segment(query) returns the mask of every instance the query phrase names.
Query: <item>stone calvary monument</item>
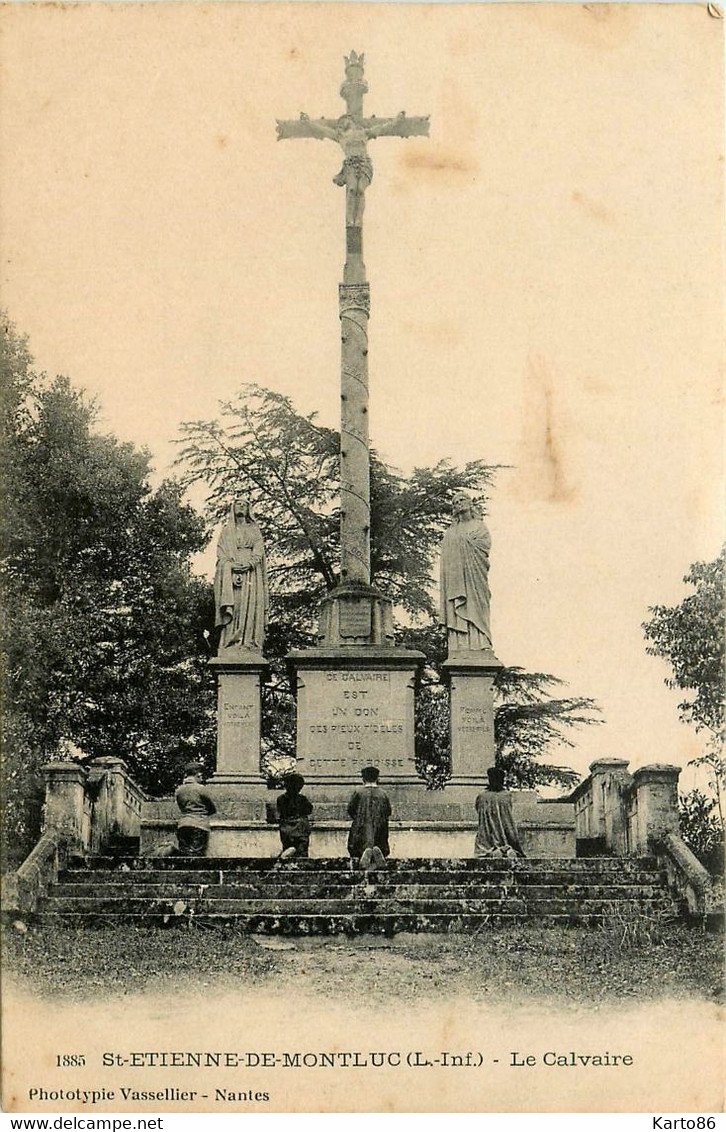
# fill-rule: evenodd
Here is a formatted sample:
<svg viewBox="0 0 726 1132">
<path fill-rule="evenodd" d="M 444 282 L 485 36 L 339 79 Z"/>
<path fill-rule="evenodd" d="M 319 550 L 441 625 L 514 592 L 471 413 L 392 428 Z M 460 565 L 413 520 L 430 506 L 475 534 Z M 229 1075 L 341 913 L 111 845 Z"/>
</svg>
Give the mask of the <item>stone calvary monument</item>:
<svg viewBox="0 0 726 1132">
<path fill-rule="evenodd" d="M 393 118 L 364 117 L 363 99 L 369 88 L 364 77 L 364 56 L 353 52 L 345 59 L 345 79 L 340 92 L 347 110 L 339 119 L 312 119 L 303 113 L 298 120 L 277 122 L 278 139 L 314 138 L 334 140 L 343 150 L 343 164 L 333 183 L 345 188 L 346 259 L 338 296 L 341 331 L 341 555 L 340 584 L 322 604 L 317 648 L 293 653 L 288 659 L 297 689 L 297 760 L 310 781 L 340 785 L 358 781 L 361 766 L 374 763 L 394 786 L 422 786 L 414 765 L 414 698 L 417 674 L 425 658 L 421 653 L 394 647 L 391 601 L 370 585 L 370 464 L 368 418 L 368 331 L 370 292 L 363 255 L 363 222 L 365 195 L 374 175 L 367 143 L 375 138 L 428 136 L 429 117 L 408 117 L 404 111 Z M 458 655 L 446 663 L 452 686 L 453 784 L 479 784 L 494 759 L 492 680 L 499 664 L 491 650 L 488 586 L 484 564 L 490 546 L 481 546 L 478 531 L 483 525 L 468 513 L 459 517 L 444 542 L 444 580 L 450 588 L 443 619 L 449 627 L 450 650 Z"/>
<path fill-rule="evenodd" d="M 345 59 L 345 76 L 340 92 L 346 107 L 341 117 L 312 119 L 303 112 L 297 119 L 277 121 L 278 140 L 316 139 L 334 142 L 342 151 L 342 165 L 332 182 L 345 189 L 345 261 L 338 296 L 341 339 L 340 582 L 322 602 L 315 646 L 291 652 L 286 660 L 297 705 L 296 760 L 315 805 L 314 856 L 343 852 L 347 800 L 365 765 L 378 766 L 394 808 L 394 853 L 468 856 L 473 852 L 474 800 L 495 760 L 493 684 L 501 664 L 493 652 L 490 624 L 489 531 L 463 492 L 452 500 L 452 523 L 441 544 L 441 620 L 447 630 L 448 658 L 443 666 L 450 693 L 451 776 L 444 791 L 427 791 L 415 765 L 415 697 L 424 654 L 395 646 L 392 601 L 370 583 L 370 477 L 368 351 L 370 292 L 363 255 L 363 222 L 366 195 L 374 177 L 368 143 L 380 137 L 427 137 L 429 117 L 367 117 L 362 106 L 368 87 L 364 74 L 364 56 L 353 52 Z M 267 607 L 267 586 L 263 540 L 246 497 L 233 501 L 219 538 L 215 586 L 216 624 L 220 634 L 217 655 L 210 661 L 218 686 L 217 766 L 210 788 L 218 792 L 218 815 L 212 833 L 213 852 L 248 855 L 272 850 L 271 829 L 264 829 L 265 804 L 271 796 L 260 772 L 261 686 L 270 674 L 263 652 Z M 517 792 L 518 820 L 541 826 L 549 809 L 549 848 L 556 853 L 574 853 L 574 812 L 565 805 L 542 806 L 533 791 Z"/>
<path fill-rule="evenodd" d="M 151 921 L 231 920 L 244 931 L 298 934 L 415 931 L 468 931 L 535 920 L 567 924 L 606 924 L 614 909 L 620 917 L 685 913 L 702 919 L 709 913 L 709 877 L 678 836 L 678 767 L 658 764 L 637 768 L 631 776 L 623 759 L 600 759 L 567 801 L 541 802 L 534 791 L 508 791 L 506 806 L 482 793 L 487 812 L 517 828 L 516 860 L 475 856 L 475 800 L 495 759 L 493 685 L 500 663 L 493 652 L 490 620 L 489 531 L 465 493 L 454 496 L 452 522 L 441 543 L 441 615 L 449 645 L 444 670 L 450 693 L 452 777 L 443 791 L 427 791 L 414 766 L 415 693 L 423 654 L 395 646 L 391 601 L 371 585 L 367 352 L 370 297 L 363 257 L 362 216 L 374 172 L 367 145 L 377 137 L 427 136 L 428 118 L 363 116 L 364 56 L 350 53 L 341 90 L 347 112 L 337 119 L 278 121 L 279 139 L 318 138 L 339 144 L 344 160 L 333 182 L 345 189 L 346 260 L 338 297 L 341 332 L 341 582 L 323 601 L 315 646 L 289 654 L 288 663 L 297 698 L 297 763 L 314 809 L 310 856 L 287 864 L 282 878 L 275 860 L 280 844 L 268 787 L 261 774 L 261 686 L 270 672 L 264 654 L 268 599 L 264 540 L 247 497 L 234 498 L 218 540 L 214 588 L 218 651 L 210 662 L 218 687 L 217 771 L 206 788 L 205 823 L 213 808 L 207 859 L 167 855 L 179 814 L 173 798 L 146 798 L 117 757 L 47 764 L 44 833 L 25 863 L 8 878 L 4 908 L 63 920 L 133 915 Z M 377 764 L 393 808 L 390 832 L 392 858 L 385 885 L 369 885 L 346 861 L 347 803 L 364 765 Z M 82 871 L 62 871 L 78 857 L 85 858 Z"/>
<path fill-rule="evenodd" d="M 342 166 L 332 182 L 345 189 L 345 261 L 338 294 L 341 335 L 340 583 L 321 603 L 316 647 L 293 651 L 287 660 L 297 702 L 296 761 L 318 803 L 343 821 L 343 806 L 364 765 L 378 765 L 397 809 L 415 823 L 462 817 L 462 807 L 470 808 L 495 759 L 493 681 L 500 664 L 492 650 L 488 570 L 491 541 L 488 530 L 463 493 L 454 498 L 452 524 L 441 546 L 441 619 L 447 628 L 449 657 L 443 669 L 450 686 L 452 775 L 445 792 L 427 792 L 415 766 L 415 692 L 424 654 L 394 645 L 392 601 L 370 584 L 370 484 L 368 330 L 371 303 L 363 252 L 365 198 L 374 176 L 368 146 L 377 137 L 428 137 L 429 119 L 400 113 L 387 119 L 364 114 L 363 101 L 369 87 L 364 76 L 364 56 L 353 52 L 345 60 L 345 78 L 340 91 L 346 110 L 339 118 L 310 118 L 307 114 L 277 123 L 278 140 L 315 139 L 332 141 L 342 149 Z M 244 501 L 233 504 L 219 542 L 215 591 L 220 642 L 217 656 L 210 662 L 218 677 L 218 757 L 214 783 L 241 786 L 251 802 L 265 791 L 259 772 L 261 683 L 268 677 L 260 630 L 246 625 L 255 615 L 238 612 L 252 587 L 262 603 L 264 560 L 261 537 Z M 256 546 L 257 582 L 248 567 Z"/>
</svg>

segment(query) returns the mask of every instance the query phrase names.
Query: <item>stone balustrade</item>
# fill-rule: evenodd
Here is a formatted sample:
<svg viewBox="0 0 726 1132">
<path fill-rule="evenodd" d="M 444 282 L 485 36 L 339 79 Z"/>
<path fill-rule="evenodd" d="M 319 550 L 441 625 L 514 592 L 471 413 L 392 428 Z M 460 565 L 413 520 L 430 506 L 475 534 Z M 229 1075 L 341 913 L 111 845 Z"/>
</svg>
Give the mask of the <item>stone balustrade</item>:
<svg viewBox="0 0 726 1132">
<path fill-rule="evenodd" d="M 71 854 L 97 853 L 114 837 L 139 837 L 142 809 L 146 796 L 130 777 L 125 762 L 117 757 L 97 758 L 86 765 L 77 762 L 59 761 L 49 763 L 42 767 L 46 788 L 43 831 L 55 830 L 62 836 Z"/>
<path fill-rule="evenodd" d="M 711 882 L 707 872 L 680 837 L 678 809 L 678 781 L 681 768 L 670 764 L 650 764 L 628 772 L 628 761 L 614 758 L 597 760 L 590 765 L 590 774 L 572 793 L 569 800 L 574 804 L 578 855 L 655 856 L 668 877 L 669 885 L 692 915 L 703 916 L 708 912 L 711 901 Z"/>
<path fill-rule="evenodd" d="M 64 836 L 55 829 L 43 833 L 37 844 L 17 871 L 7 873 L 2 879 L 2 908 L 4 913 L 19 914 L 29 914 L 35 910 L 41 897 L 58 878 L 59 872 L 66 867 L 68 860 L 68 849 Z"/>
<path fill-rule="evenodd" d="M 89 852 L 101 852 L 113 838 L 138 838 L 142 821 L 142 809 L 148 798 L 129 776 L 127 764 L 119 757 L 104 757 L 88 763 L 65 761 L 46 763 L 42 768 L 45 785 L 45 803 L 43 809 L 43 828 L 41 840 L 15 876 L 22 876 L 27 863 L 34 863 L 41 846 L 61 846 L 63 858 L 82 857 Z M 54 856 L 41 852 L 39 859 Z"/>
<path fill-rule="evenodd" d="M 114 838 L 139 838 L 143 805 L 149 799 L 133 781 L 123 760 L 114 756 L 92 760 L 88 765 L 73 761 L 53 761 L 42 767 L 45 780 L 45 799 L 42 837 L 29 856 L 16 872 L 7 874 L 3 881 L 3 907 L 5 911 L 33 912 L 39 898 L 57 878 L 58 871 L 72 859 L 104 851 Z"/>
<path fill-rule="evenodd" d="M 97 853 L 114 837 L 133 838 L 139 836 L 143 805 L 148 797 L 130 777 L 125 762 L 117 757 L 103 757 L 93 761 L 89 768 L 89 785 L 93 794 L 90 839 L 87 844 L 92 852 Z"/>
<path fill-rule="evenodd" d="M 569 796 L 575 807 L 576 835 L 582 851 L 590 856 L 602 851 L 614 855 L 645 854 L 650 852 L 653 842 L 664 837 L 666 833 L 678 834 L 678 780 L 681 768 L 667 764 L 650 764 L 629 773 L 627 759 L 598 759 L 590 765 L 590 774 Z"/>
</svg>

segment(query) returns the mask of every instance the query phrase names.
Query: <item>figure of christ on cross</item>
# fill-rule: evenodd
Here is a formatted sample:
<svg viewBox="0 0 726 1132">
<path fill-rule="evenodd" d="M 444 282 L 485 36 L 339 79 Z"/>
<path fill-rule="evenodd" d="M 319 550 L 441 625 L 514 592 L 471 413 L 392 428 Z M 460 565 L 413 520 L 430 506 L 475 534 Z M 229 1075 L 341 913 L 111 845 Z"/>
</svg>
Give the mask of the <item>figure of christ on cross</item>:
<svg viewBox="0 0 726 1132">
<path fill-rule="evenodd" d="M 429 131 L 429 117 L 408 118 L 403 111 L 394 118 L 363 118 L 362 113 L 362 99 L 368 88 L 363 76 L 364 56 L 352 52 L 346 59 L 346 80 L 341 89 L 341 96 L 346 100 L 347 112 L 338 119 L 312 119 L 302 112 L 298 121 L 277 121 L 278 139 L 293 138 L 308 138 L 329 139 L 341 145 L 344 157 L 341 170 L 333 179 L 335 184 L 346 188 L 346 227 L 361 227 L 365 201 L 365 192 L 372 180 L 373 169 L 367 146 L 368 140 L 383 136 L 427 136 Z"/>
<path fill-rule="evenodd" d="M 397 119 L 390 120 L 356 121 L 349 113 L 340 117 L 334 127 L 330 127 L 324 120 L 312 120 L 301 113 L 301 121 L 307 124 L 311 137 L 326 138 L 337 142 L 343 150 L 344 158 L 341 170 L 333 179 L 334 184 L 346 188 L 346 227 L 361 227 L 365 201 L 365 192 L 372 180 L 373 168 L 367 149 L 367 141 L 378 136 L 397 134 L 396 125 L 406 117 L 402 112 Z"/>
</svg>

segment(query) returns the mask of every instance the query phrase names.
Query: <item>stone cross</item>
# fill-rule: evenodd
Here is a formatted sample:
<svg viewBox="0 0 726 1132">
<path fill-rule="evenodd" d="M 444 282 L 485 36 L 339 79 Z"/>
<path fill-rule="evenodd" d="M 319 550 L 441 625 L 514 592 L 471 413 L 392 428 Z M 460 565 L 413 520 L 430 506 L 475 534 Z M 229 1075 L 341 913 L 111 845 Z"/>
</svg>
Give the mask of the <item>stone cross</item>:
<svg viewBox="0 0 726 1132">
<path fill-rule="evenodd" d="M 353 51 L 345 60 L 345 78 L 340 93 L 346 104 L 346 113 L 338 118 L 312 119 L 302 112 L 298 120 L 277 121 L 278 139 L 297 138 L 329 139 L 340 145 L 343 152 L 343 166 L 333 181 L 346 190 L 346 257 L 343 282 L 339 287 L 339 310 L 341 325 L 341 584 L 366 587 L 370 585 L 370 464 L 368 418 L 368 325 L 370 297 L 363 258 L 362 223 L 366 191 L 372 181 L 373 169 L 367 146 L 368 141 L 380 136 L 428 136 L 429 117 L 408 118 L 403 111 L 393 118 L 363 117 L 363 97 L 369 89 L 364 77 L 364 56 Z"/>
</svg>

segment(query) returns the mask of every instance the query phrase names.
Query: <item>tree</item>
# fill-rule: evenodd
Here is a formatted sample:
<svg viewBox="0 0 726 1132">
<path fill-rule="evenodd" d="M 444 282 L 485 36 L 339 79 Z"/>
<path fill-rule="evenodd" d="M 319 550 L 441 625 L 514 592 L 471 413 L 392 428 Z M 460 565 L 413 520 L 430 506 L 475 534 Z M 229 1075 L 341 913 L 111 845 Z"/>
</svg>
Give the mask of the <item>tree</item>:
<svg viewBox="0 0 726 1132">
<path fill-rule="evenodd" d="M 679 797 L 679 815 L 681 836 L 690 849 L 712 875 L 723 876 L 724 864 L 724 848 L 723 825 L 718 816 L 713 812 L 717 807 L 716 799 L 707 797 L 702 791 L 695 789 Z"/>
<path fill-rule="evenodd" d="M 258 517 L 266 528 L 271 596 L 270 633 L 265 647 L 275 673 L 272 686 L 266 690 L 263 736 L 270 765 L 287 765 L 294 756 L 292 700 L 283 659 L 289 650 L 314 644 L 317 611 L 321 598 L 338 583 L 339 531 L 339 433 L 318 423 L 316 414 L 301 416 L 287 397 L 248 383 L 233 401 L 221 404 L 221 420 L 190 422 L 182 426 L 179 460 L 186 485 L 201 484 L 208 490 L 208 517 L 215 524 L 223 518 L 233 497 L 242 490 L 250 491 Z M 431 786 L 441 786 L 448 774 L 448 701 L 441 675 L 446 654 L 445 634 L 436 623 L 434 564 L 438 544 L 451 519 L 450 500 L 458 490 L 468 491 L 482 511 L 498 468 L 475 460 L 458 469 L 445 460 L 405 476 L 388 466 L 374 450 L 371 459 L 371 574 L 373 583 L 394 601 L 398 614 L 397 642 L 425 652 L 428 662 L 417 704 L 417 764 Z M 552 698 L 550 694 L 560 682 L 553 677 L 507 668 L 498 679 L 499 703 L 495 723 L 498 758 L 514 782 L 527 786 L 552 783 L 568 786 L 578 778 L 572 770 L 538 761 L 557 743 L 568 745 L 567 729 L 598 722 L 595 702 L 584 698 Z"/>
<path fill-rule="evenodd" d="M 651 642 L 647 649 L 648 654 L 664 657 L 672 665 L 673 677 L 666 680 L 668 686 L 695 692 L 694 698 L 682 701 L 679 705 L 682 719 L 693 724 L 697 731 L 707 729 L 716 739 L 723 739 L 724 721 L 723 687 L 724 683 L 724 564 L 726 552 L 725 548 L 714 561 L 694 563 L 683 580 L 695 590 L 674 607 L 656 606 L 650 608 L 651 619 L 643 625 L 646 638 Z"/>
<path fill-rule="evenodd" d="M 182 499 L 182 488 L 169 480 L 153 492 L 149 484 L 149 454 L 95 431 L 96 408 L 62 376 L 52 380 L 34 371 L 26 343 L 4 319 L 0 366 L 3 483 L 5 503 L 0 521 L 0 575 L 4 613 L 1 645 L 4 676 L 5 753 L 4 770 L 6 840 L 24 844 L 37 796 L 39 767 L 72 740 L 87 756 L 120 755 L 143 786 L 163 793 L 178 775 L 179 763 L 191 755 L 210 758 L 214 733 L 212 690 L 206 672 L 206 646 L 202 630 L 211 620 L 210 586 L 190 574 L 189 559 L 206 541 L 203 522 Z"/>
<path fill-rule="evenodd" d="M 704 754 L 690 763 L 695 766 L 707 766 L 713 774 L 711 785 L 715 791 L 723 823 L 721 792 L 726 782 L 726 762 L 723 757 L 724 729 L 724 636 L 726 628 L 724 613 L 724 568 L 726 549 L 714 561 L 694 563 L 683 580 L 694 589 L 676 607 L 656 606 L 650 608 L 651 619 L 643 625 L 649 654 L 664 658 L 670 663 L 673 674 L 664 681 L 668 686 L 695 693 L 678 705 L 681 719 L 693 726 L 696 732 L 706 732 L 707 742 Z"/>
<path fill-rule="evenodd" d="M 212 523 L 220 522 L 228 510 L 231 498 L 242 489 L 249 489 L 266 528 L 275 533 L 268 546 L 270 580 L 274 586 L 277 613 L 284 610 L 291 629 L 307 639 L 312 629 L 312 614 L 322 597 L 338 584 L 339 534 L 339 433 L 318 423 L 316 414 L 299 415 L 288 398 L 253 384 L 243 385 L 235 401 L 221 404 L 221 421 L 194 421 L 183 425 L 179 461 L 186 469 L 184 483 L 202 483 L 208 489 L 207 512 Z M 383 463 L 373 451 L 371 461 L 371 579 L 412 617 L 433 615 L 431 568 L 434 550 L 450 519 L 449 501 L 456 490 L 469 490 L 481 506 L 497 469 L 475 460 L 459 470 L 443 460 L 433 468 L 417 469 L 405 478 Z"/>
</svg>

